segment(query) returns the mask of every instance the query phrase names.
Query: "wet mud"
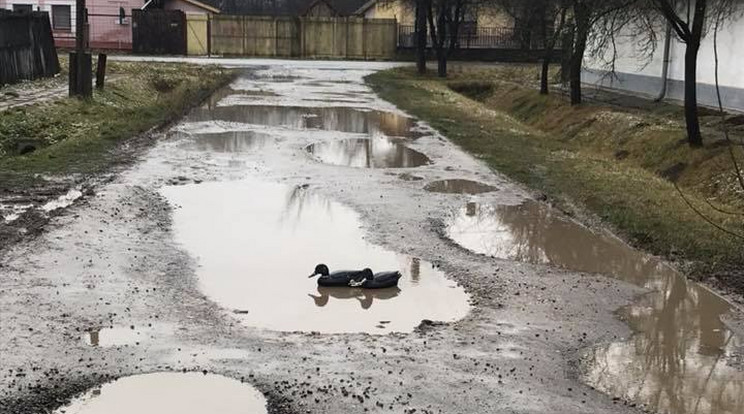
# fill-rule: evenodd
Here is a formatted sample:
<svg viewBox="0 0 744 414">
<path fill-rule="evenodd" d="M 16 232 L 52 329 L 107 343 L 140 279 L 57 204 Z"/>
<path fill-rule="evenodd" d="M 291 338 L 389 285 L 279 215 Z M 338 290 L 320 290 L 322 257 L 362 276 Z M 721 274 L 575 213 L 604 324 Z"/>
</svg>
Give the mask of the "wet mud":
<svg viewBox="0 0 744 414">
<path fill-rule="evenodd" d="M 498 188 L 489 185 L 474 181 L 459 179 L 451 179 L 449 180 L 445 180 L 437 181 L 427 184 L 424 189 L 429 192 L 451 194 L 468 194 L 473 195 L 491 192 L 498 191 Z"/>
<path fill-rule="evenodd" d="M 584 360 L 585 378 L 590 384 L 611 394 L 638 402 L 648 409 L 662 413 L 744 413 L 744 372 L 726 363 L 744 344 L 720 319 L 733 309 L 725 300 L 699 284 L 692 282 L 659 259 L 637 251 L 613 236 L 593 232 L 546 205 L 530 202 L 515 206 L 494 205 L 469 202 L 449 221 L 448 234 L 457 243 L 478 253 L 501 258 L 545 264 L 583 272 L 597 273 L 621 279 L 653 291 L 636 302 L 624 308 L 618 314 L 637 333 L 629 340 L 600 346 L 587 353 Z"/>
<path fill-rule="evenodd" d="M 559 215 L 530 217 L 523 211 L 503 213 L 509 218 L 472 223 L 482 206 L 523 204 L 531 195 L 460 150 L 436 132 L 380 100 L 364 85 L 363 76 L 390 65 L 372 62 L 300 62 L 220 60 L 227 65 L 253 65 L 221 95 L 168 132 L 135 165 L 66 208 L 55 210 L 43 235 L 13 247 L 0 261 L 0 412 L 21 414 L 52 411 L 67 403 L 86 405 L 85 393 L 106 395 L 120 381 L 155 375 L 223 375 L 203 400 L 241 386 L 241 396 L 264 394 L 268 413 L 523 413 L 638 414 L 651 397 L 675 402 L 658 408 L 689 412 L 695 394 L 698 409 L 735 409 L 738 377 L 729 362 L 739 341 L 717 318 L 726 310 L 694 286 L 643 275 L 666 271 L 662 262 L 645 261 L 601 238 L 588 241 L 568 224 L 561 237 L 543 228 L 563 225 Z M 310 145 L 380 138 L 424 155 L 429 161 L 404 174 L 385 164 L 377 168 L 342 168 L 320 161 L 307 151 Z M 377 291 L 320 288 L 307 276 L 320 261 L 333 268 L 370 266 L 375 270 L 400 270 L 405 274 L 398 288 Z M 466 196 L 473 202 L 463 207 L 463 198 L 422 191 L 423 183 L 462 178 L 499 189 Z M 473 252 L 455 245 L 450 224 L 461 223 L 463 246 L 471 239 Z M 712 372 L 708 381 L 700 378 L 705 368 Z M 472 228 L 484 236 L 465 235 Z M 644 351 L 655 346 L 665 352 Z"/>
</svg>

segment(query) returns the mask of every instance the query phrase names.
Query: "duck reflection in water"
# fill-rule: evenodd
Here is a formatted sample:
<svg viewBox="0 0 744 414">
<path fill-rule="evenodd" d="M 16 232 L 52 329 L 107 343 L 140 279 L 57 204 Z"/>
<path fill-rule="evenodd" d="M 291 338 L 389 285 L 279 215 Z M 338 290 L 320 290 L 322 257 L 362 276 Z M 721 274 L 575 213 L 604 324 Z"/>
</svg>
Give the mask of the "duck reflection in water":
<svg viewBox="0 0 744 414">
<path fill-rule="evenodd" d="M 386 300 L 398 296 L 401 291 L 398 287 L 383 289 L 355 289 L 332 287 L 326 287 L 318 286 L 317 291 L 318 295 L 308 294 L 308 296 L 314 300 L 316 306 L 323 307 L 327 305 L 331 297 L 342 300 L 351 299 L 357 299 L 364 310 L 369 309 L 375 300 Z"/>
</svg>

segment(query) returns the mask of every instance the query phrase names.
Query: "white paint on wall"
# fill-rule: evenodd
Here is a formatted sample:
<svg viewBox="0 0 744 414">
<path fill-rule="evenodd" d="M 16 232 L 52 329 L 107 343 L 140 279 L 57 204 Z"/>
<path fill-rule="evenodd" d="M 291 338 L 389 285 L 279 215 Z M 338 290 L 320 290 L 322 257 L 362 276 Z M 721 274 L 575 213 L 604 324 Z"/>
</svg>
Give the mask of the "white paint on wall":
<svg viewBox="0 0 744 414">
<path fill-rule="evenodd" d="M 718 45 L 720 61 L 719 74 L 721 86 L 744 89 L 744 29 L 744 18 L 732 21 L 721 27 L 718 36 Z M 661 78 L 663 62 L 664 38 L 663 33 L 659 38 L 655 53 L 650 61 L 646 58 L 641 57 L 633 39 L 627 36 L 620 36 L 618 40 L 618 58 L 616 62 L 616 71 L 621 74 L 640 75 Z M 712 29 L 702 43 L 698 59 L 698 83 L 713 85 L 715 81 L 714 38 Z M 685 65 L 684 61 L 686 45 L 673 35 L 670 58 L 669 75 L 670 80 L 684 81 Z M 601 70 L 605 69 L 601 63 L 587 59 L 586 67 L 590 69 Z"/>
</svg>

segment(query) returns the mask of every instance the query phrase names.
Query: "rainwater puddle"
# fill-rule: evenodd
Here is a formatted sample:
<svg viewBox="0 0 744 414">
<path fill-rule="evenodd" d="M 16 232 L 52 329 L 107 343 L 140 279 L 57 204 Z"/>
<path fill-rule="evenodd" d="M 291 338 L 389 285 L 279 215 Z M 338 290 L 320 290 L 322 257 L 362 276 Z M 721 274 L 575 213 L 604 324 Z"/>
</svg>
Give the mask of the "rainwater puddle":
<svg viewBox="0 0 744 414">
<path fill-rule="evenodd" d="M 316 143 L 308 147 L 308 152 L 321 162 L 329 164 L 359 168 L 411 168 L 431 164 L 430 160 L 426 155 L 405 146 L 402 142 L 382 136 L 378 136 L 370 139 L 353 139 Z"/>
<path fill-rule="evenodd" d="M 54 200 L 48 202 L 41 207 L 42 210 L 46 212 L 51 212 L 63 208 L 67 207 L 71 205 L 78 199 L 83 195 L 81 191 L 77 189 L 70 189 L 66 194 L 61 196 Z"/>
<path fill-rule="evenodd" d="M 409 332 L 423 320 L 454 321 L 464 317 L 470 309 L 465 291 L 425 261 L 391 252 L 365 241 L 358 214 L 341 204 L 313 194 L 311 190 L 250 179 L 243 181 L 208 183 L 163 188 L 161 193 L 177 206 L 174 212 L 175 238 L 197 259 L 200 287 L 208 297 L 233 312 L 234 316 L 247 325 L 281 331 L 316 331 L 328 333 L 366 332 L 370 333 Z M 403 275 L 397 288 L 374 291 L 356 288 L 320 288 L 315 280 L 307 277 L 319 263 L 326 263 L 333 270 L 370 268 L 374 271 L 399 270 Z"/>
<path fill-rule="evenodd" d="M 643 404 L 652 411 L 673 414 L 707 413 L 714 414 L 739 414 L 744 412 L 744 373 L 728 365 L 725 358 L 744 343 L 727 329 L 719 318 L 730 310 L 728 303 L 698 284 L 691 282 L 656 258 L 642 254 L 613 237 L 597 234 L 568 219 L 559 212 L 534 202 L 518 206 L 481 205 L 469 202 L 449 223 L 448 234 L 455 242 L 475 252 L 501 258 L 554 265 L 578 271 L 601 273 L 645 287 L 652 291 L 633 304 L 621 310 L 620 315 L 636 333 L 629 341 L 613 343 L 593 349 L 586 354 L 584 380 L 608 394 Z"/>
<path fill-rule="evenodd" d="M 436 181 L 429 184 L 425 187 L 426 191 L 437 193 L 460 194 L 470 194 L 472 195 L 498 191 L 497 188 L 483 183 L 461 179 L 451 179 L 449 180 Z"/>
<path fill-rule="evenodd" d="M 190 149 L 198 151 L 225 153 L 235 153 L 252 152 L 258 150 L 275 141 L 270 135 L 254 131 L 224 131 L 226 132 L 186 134 L 187 135 L 194 135 L 190 139 L 185 141 L 185 145 Z"/>
<path fill-rule="evenodd" d="M 411 119 L 394 113 L 345 107 L 300 107 L 278 106 L 240 105 L 229 106 L 201 107 L 191 112 L 186 119 L 191 122 L 200 122 L 216 120 L 257 125 L 264 125 L 297 129 L 314 129 L 352 133 L 372 134 L 379 133 L 389 136 L 404 137 L 411 137 L 415 134 L 410 129 L 415 125 Z"/>
<path fill-rule="evenodd" d="M 55 410 L 55 414 L 201 414 L 209 413 L 230 414 L 267 414 L 266 401 L 263 395 L 251 386 L 229 378 L 217 375 L 197 373 L 154 373 L 121 378 L 96 388 L 76 398 L 68 405 Z"/>
<path fill-rule="evenodd" d="M 138 345 L 149 340 L 154 339 L 155 327 L 133 327 L 135 326 L 125 327 L 121 327 L 116 327 L 96 328 L 87 330 L 83 336 L 83 339 L 87 345 L 95 347 L 130 346 Z"/>
</svg>

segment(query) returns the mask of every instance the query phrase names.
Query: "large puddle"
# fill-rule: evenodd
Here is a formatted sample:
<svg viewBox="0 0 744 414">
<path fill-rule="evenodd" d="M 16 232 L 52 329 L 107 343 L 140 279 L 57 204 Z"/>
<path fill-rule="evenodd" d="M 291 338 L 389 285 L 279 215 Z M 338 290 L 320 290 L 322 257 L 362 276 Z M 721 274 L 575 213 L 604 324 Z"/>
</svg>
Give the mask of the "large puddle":
<svg viewBox="0 0 744 414">
<path fill-rule="evenodd" d="M 54 414 L 203 414 L 208 413 L 231 414 L 267 414 L 266 401 L 262 394 L 250 386 L 235 380 L 216 375 L 197 373 L 153 373 L 122 378 L 94 389 L 74 399 L 71 403 L 56 410 Z"/>
<path fill-rule="evenodd" d="M 222 132 L 192 134 L 188 140 L 184 140 L 184 145 L 193 150 L 209 152 L 228 153 L 233 153 L 250 152 L 258 150 L 275 141 L 275 138 L 267 134 L 254 131 L 226 131 Z"/>
<path fill-rule="evenodd" d="M 483 205 L 470 202 L 454 216 L 448 226 L 449 237 L 467 249 L 490 256 L 558 266 L 578 271 L 601 273 L 634 283 L 654 291 L 619 313 L 637 333 L 629 341 L 614 343 L 594 349 L 587 355 L 585 381 L 609 394 L 641 403 L 652 411 L 673 414 L 705 413 L 716 414 L 744 414 L 744 373 L 726 364 L 726 358 L 744 343 L 727 329 L 719 318 L 729 310 L 728 303 L 698 284 L 689 281 L 659 260 L 636 251 L 614 237 L 597 234 L 568 219 L 562 214 L 538 203 L 528 202 L 519 206 Z"/>
<path fill-rule="evenodd" d="M 282 331 L 316 331 L 330 333 L 366 332 L 370 333 L 411 332 L 423 319 L 453 321 L 464 317 L 469 310 L 468 297 L 464 291 L 428 263 L 389 251 L 365 241 L 358 214 L 341 204 L 316 195 L 309 189 L 248 179 L 243 181 L 209 183 L 163 188 L 162 193 L 178 207 L 174 213 L 175 238 L 198 260 L 198 273 L 201 289 L 213 300 L 231 311 L 247 325 Z M 370 268 L 374 271 L 399 270 L 403 275 L 397 288 L 376 291 L 351 288 L 318 288 L 316 280 L 307 277 L 319 263 L 326 263 L 332 270 Z"/>
<path fill-rule="evenodd" d="M 308 152 L 321 162 L 336 165 L 360 168 L 412 168 L 430 164 L 430 160 L 426 155 L 405 146 L 403 142 L 382 136 L 376 136 L 369 139 L 351 139 L 322 142 L 308 146 Z"/>
<path fill-rule="evenodd" d="M 344 107 L 301 107 L 279 106 L 241 105 L 219 106 L 205 106 L 192 111 L 186 119 L 191 122 L 222 121 L 298 129 L 312 129 L 365 134 L 382 134 L 395 137 L 411 137 L 415 135 L 411 129 L 414 125 L 411 119 L 394 113 L 373 110 Z"/>
</svg>

